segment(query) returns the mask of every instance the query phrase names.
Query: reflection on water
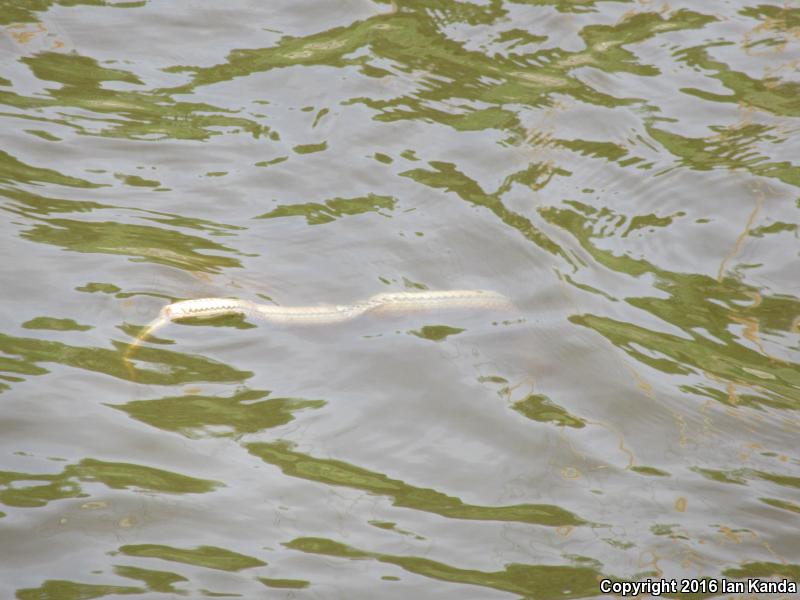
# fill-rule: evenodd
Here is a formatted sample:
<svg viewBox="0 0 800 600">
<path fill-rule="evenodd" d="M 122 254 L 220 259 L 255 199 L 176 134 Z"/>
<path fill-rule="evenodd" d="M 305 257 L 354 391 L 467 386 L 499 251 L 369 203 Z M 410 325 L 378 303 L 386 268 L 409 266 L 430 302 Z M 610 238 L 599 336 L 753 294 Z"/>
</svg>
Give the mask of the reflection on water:
<svg viewBox="0 0 800 600">
<path fill-rule="evenodd" d="M 132 417 L 154 427 L 169 431 L 179 432 L 188 436 L 199 436 L 204 428 L 223 428 L 231 434 L 240 435 L 257 432 L 288 423 L 294 419 L 293 412 L 308 408 L 321 409 L 326 403 L 322 400 L 307 400 L 288 398 L 278 398 L 264 399 L 271 392 L 246 389 L 230 397 L 192 394 L 148 400 L 134 400 L 117 407 Z"/>
<path fill-rule="evenodd" d="M 409 572 L 440 580 L 487 587 L 510 592 L 532 599 L 557 597 L 574 598 L 597 594 L 597 581 L 603 577 L 597 570 L 588 566 L 560 566 L 509 564 L 504 570 L 495 572 L 461 569 L 421 557 L 403 556 L 364 552 L 330 540 L 315 538 L 299 538 L 286 543 L 288 548 L 310 553 L 341 557 L 349 559 L 372 558 L 384 563 L 395 565 Z M 593 560 L 576 561 L 592 564 Z"/>
<path fill-rule="evenodd" d="M 33 507 L 43 506 L 50 501 L 87 496 L 73 480 L 99 482 L 111 488 L 119 489 L 136 488 L 155 491 L 178 493 L 201 493 L 213 490 L 215 483 L 184 476 L 148 467 L 118 463 L 111 463 L 84 458 L 79 464 L 66 466 L 61 473 L 52 475 L 6 472 L 0 472 L 0 477 L 6 487 L 0 494 L 0 502 L 8 506 Z M 16 482 L 45 482 L 26 487 Z"/>
<path fill-rule="evenodd" d="M 430 489 L 420 489 L 378 473 L 374 473 L 339 461 L 321 460 L 295 452 L 283 442 L 249 444 L 248 451 L 269 463 L 276 464 L 288 475 L 336 485 L 342 485 L 359 489 L 375 494 L 383 494 L 392 497 L 395 505 L 431 512 L 451 518 L 526 522 L 554 526 L 570 526 L 584 524 L 582 520 L 557 506 L 545 505 L 523 505 L 490 507 L 466 505 L 461 500 Z"/>
<path fill-rule="evenodd" d="M 0 10 L 0 208 L 4 211 L 0 351 L 0 595 L 19 599 L 186 596 L 313 598 L 578 598 L 599 596 L 598 578 L 800 578 L 795 527 L 800 510 L 800 293 L 797 286 L 800 128 L 800 8 L 775 0 L 706 4 L 620 0 L 349 0 L 343 3 L 194 3 L 191 10 L 147 0 L 130 2 L 56 0 L 12 3 Z M 231 297 L 286 306 L 334 304 L 402 290 L 492 289 L 513 299 L 516 314 L 424 312 L 374 315 L 334 325 L 279 327 L 235 317 L 182 323 L 130 352 L 131 344 L 167 302 L 194 297 Z"/>
</svg>

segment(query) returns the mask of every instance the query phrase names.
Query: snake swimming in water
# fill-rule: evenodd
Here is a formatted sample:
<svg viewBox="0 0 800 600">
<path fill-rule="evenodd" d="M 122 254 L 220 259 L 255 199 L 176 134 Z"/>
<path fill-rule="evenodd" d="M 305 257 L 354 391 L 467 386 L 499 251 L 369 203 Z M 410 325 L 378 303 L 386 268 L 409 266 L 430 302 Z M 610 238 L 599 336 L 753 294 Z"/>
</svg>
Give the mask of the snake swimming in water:
<svg viewBox="0 0 800 600">
<path fill-rule="evenodd" d="M 290 307 L 262 304 L 238 299 L 216 298 L 205 298 L 180 301 L 164 306 L 157 317 L 145 327 L 128 348 L 123 358 L 128 365 L 133 353 L 150 335 L 172 322 L 190 318 L 210 318 L 233 315 L 247 316 L 278 324 L 296 325 L 337 323 L 353 319 L 366 313 L 399 314 L 407 312 L 443 309 L 472 308 L 488 310 L 508 310 L 513 308 L 511 301 L 500 293 L 484 290 L 453 290 L 449 291 L 431 291 L 384 293 L 375 295 L 363 301 L 348 305 L 327 305 Z"/>
</svg>

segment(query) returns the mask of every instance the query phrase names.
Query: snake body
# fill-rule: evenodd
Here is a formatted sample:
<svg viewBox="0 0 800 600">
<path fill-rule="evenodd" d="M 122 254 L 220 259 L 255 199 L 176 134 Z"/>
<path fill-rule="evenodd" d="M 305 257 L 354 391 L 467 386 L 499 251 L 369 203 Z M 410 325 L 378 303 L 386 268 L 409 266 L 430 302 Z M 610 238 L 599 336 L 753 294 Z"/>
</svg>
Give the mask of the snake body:
<svg viewBox="0 0 800 600">
<path fill-rule="evenodd" d="M 507 310 L 514 307 L 509 299 L 496 292 L 484 290 L 452 290 L 448 291 L 431 291 L 384 293 L 375 295 L 363 301 L 348 305 L 284 306 L 262 304 L 244 300 L 223 298 L 203 298 L 180 301 L 164 306 L 156 319 L 149 323 L 129 347 L 125 355 L 126 362 L 131 356 L 134 350 L 159 329 L 172 322 L 190 318 L 210 318 L 234 315 L 252 317 L 273 323 L 290 325 L 331 324 L 350 320 L 369 312 L 384 314 L 400 314 L 415 311 L 427 311 L 440 309 L 473 308 L 487 310 Z"/>
</svg>

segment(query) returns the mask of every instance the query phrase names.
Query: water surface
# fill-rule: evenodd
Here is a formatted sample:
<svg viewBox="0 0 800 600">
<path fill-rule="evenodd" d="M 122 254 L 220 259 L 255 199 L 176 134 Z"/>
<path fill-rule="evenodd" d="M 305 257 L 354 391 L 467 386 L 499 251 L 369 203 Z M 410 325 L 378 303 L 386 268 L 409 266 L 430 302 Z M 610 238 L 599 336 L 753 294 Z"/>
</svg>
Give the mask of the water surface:
<svg viewBox="0 0 800 600">
<path fill-rule="evenodd" d="M 793 2 L 689 2 L 562 0 L 275 2 L 25 1 L 0 8 L 0 200 L 3 256 L 0 349 L 0 596 L 25 600 L 136 597 L 550 599 L 600 597 L 598 579 L 800 577 L 800 367 L 799 215 L 800 205 L 800 10 Z M 383 292 L 489 288 L 513 299 L 515 311 L 460 310 L 374 315 L 335 325 L 280 327 L 237 317 L 170 325 L 123 361 L 136 336 L 168 302 L 210 295 L 283 305 L 348 304 Z"/>
</svg>

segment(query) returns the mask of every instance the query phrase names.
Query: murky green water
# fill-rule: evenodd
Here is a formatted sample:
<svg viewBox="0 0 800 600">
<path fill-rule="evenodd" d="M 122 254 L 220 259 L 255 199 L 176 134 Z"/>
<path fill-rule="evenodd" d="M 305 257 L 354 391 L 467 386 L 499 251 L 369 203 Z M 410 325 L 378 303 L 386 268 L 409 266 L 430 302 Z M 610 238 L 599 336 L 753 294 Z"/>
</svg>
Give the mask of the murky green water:
<svg viewBox="0 0 800 600">
<path fill-rule="evenodd" d="M 0 349 L 0 596 L 25 600 L 136 597 L 548 599 L 600 597 L 599 579 L 800 577 L 800 243 L 800 6 L 792 2 L 694 2 L 558 0 L 275 2 L 108 2 L 101 0 L 13 0 L 0 3 L 0 197 L 3 256 Z M 210 295 L 284 305 L 347 304 L 384 292 L 488 288 L 512 298 L 516 311 L 450 310 L 376 315 L 314 327 L 277 326 L 239 317 L 173 324 L 145 342 L 128 365 L 122 358 L 144 326 L 170 301 Z"/>
</svg>

